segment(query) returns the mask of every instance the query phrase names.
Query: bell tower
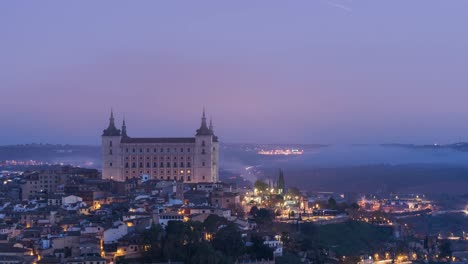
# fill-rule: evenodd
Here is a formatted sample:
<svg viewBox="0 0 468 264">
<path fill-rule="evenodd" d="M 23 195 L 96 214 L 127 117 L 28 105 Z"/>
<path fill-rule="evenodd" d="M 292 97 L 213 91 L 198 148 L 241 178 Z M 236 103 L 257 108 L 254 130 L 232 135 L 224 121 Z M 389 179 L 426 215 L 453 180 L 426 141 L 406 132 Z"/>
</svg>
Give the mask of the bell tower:
<svg viewBox="0 0 468 264">
<path fill-rule="evenodd" d="M 112 109 L 111 112 L 108 127 L 103 130 L 102 139 L 102 179 L 111 179 L 119 181 L 123 181 L 122 169 L 121 150 L 120 144 L 122 136 L 120 130 L 116 128 L 114 117 Z"/>
<path fill-rule="evenodd" d="M 214 142 L 213 140 L 214 138 L 212 130 L 208 127 L 206 119 L 205 110 L 203 109 L 201 124 L 200 128 L 197 131 L 195 138 L 195 145 L 194 168 L 194 182 L 217 182 L 217 171 L 215 175 L 213 172 L 214 170 L 213 166 L 214 158 L 213 151 L 218 149 L 213 149 Z"/>
</svg>

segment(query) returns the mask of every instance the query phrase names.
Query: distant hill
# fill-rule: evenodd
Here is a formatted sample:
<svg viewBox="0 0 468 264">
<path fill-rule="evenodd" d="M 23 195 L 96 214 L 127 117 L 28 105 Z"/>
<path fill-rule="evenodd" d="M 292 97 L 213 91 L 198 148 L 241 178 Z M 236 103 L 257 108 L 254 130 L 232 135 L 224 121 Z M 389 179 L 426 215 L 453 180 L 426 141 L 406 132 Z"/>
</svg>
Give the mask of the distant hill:
<svg viewBox="0 0 468 264">
<path fill-rule="evenodd" d="M 395 143 L 385 144 L 381 144 L 381 146 L 390 147 L 399 147 L 403 148 L 420 149 L 452 149 L 454 150 L 468 152 L 468 142 L 457 142 L 459 143 L 445 144 L 427 144 L 423 145 L 411 144 L 401 144 Z"/>
<path fill-rule="evenodd" d="M 16 145 L 0 146 L 0 161 L 10 160 L 25 161 L 31 160 L 40 162 L 53 163 L 63 163 L 72 165 L 89 167 L 93 168 L 97 168 L 101 166 L 101 150 L 100 146 L 70 145 L 37 144 L 22 144 L 20 145 Z"/>
</svg>

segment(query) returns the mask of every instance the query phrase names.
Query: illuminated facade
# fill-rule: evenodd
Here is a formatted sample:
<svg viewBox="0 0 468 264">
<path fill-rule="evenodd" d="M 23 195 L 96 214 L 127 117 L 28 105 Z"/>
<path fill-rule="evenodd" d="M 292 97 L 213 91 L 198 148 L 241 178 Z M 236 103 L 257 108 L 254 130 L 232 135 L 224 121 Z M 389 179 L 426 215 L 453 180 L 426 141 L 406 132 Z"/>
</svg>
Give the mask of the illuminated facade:
<svg viewBox="0 0 468 264">
<path fill-rule="evenodd" d="M 218 138 L 214 133 L 212 121 L 208 127 L 206 120 L 204 110 L 200 127 L 196 132 L 195 137 L 183 138 L 136 138 L 128 136 L 126 125 L 124 120 L 122 125 L 122 129 L 117 129 L 115 125 L 112 111 L 108 127 L 103 131 L 102 138 L 102 178 L 120 181 L 147 175 L 149 179 L 172 180 L 181 181 L 189 183 L 212 182 L 218 182 L 218 153 L 219 147 Z"/>
</svg>

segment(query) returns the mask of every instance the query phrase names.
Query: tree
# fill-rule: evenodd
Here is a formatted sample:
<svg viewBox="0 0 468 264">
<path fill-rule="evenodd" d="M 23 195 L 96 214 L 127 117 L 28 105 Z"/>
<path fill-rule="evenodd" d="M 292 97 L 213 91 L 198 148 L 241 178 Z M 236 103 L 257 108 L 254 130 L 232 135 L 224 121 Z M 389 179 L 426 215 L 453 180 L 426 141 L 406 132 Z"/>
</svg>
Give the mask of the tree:
<svg viewBox="0 0 468 264">
<path fill-rule="evenodd" d="M 331 196 L 328 200 L 328 208 L 332 209 L 336 209 L 336 204 L 337 206 L 336 200 L 332 197 Z"/>
<path fill-rule="evenodd" d="M 273 258 L 273 250 L 263 243 L 263 239 L 255 235 L 251 238 L 252 245 L 247 250 L 250 256 L 250 259 L 260 260 L 263 259 L 268 260 Z"/>
<path fill-rule="evenodd" d="M 282 169 L 279 169 L 278 187 L 278 194 L 283 194 L 284 190 L 285 190 L 285 186 L 284 175 Z"/>
<path fill-rule="evenodd" d="M 155 259 L 161 255 L 161 247 L 162 229 L 160 225 L 157 225 L 153 224 L 150 229 L 144 231 L 143 236 L 144 241 L 145 245 L 149 245 L 149 247 L 146 251 L 144 255 L 145 258 L 151 260 Z"/>
<path fill-rule="evenodd" d="M 350 205 L 351 209 L 356 210 L 358 210 L 360 208 L 358 204 L 355 202 Z"/>
<path fill-rule="evenodd" d="M 444 241 L 439 245 L 439 249 L 440 253 L 439 254 L 440 257 L 444 258 L 448 257 L 451 258 L 452 254 L 451 245 L 449 241 Z"/>
<path fill-rule="evenodd" d="M 213 238 L 212 244 L 215 249 L 220 251 L 227 256 L 234 257 L 232 258 L 237 258 L 243 253 L 245 249 L 245 245 L 240 233 L 238 230 L 236 225 L 232 223 L 228 223 L 225 227 L 221 228 L 215 235 L 214 240 Z"/>
<path fill-rule="evenodd" d="M 257 179 L 259 180 L 256 180 L 254 184 L 254 188 L 258 190 L 256 191 L 260 191 L 262 192 L 267 191 L 265 190 L 269 187 L 267 183 L 266 184 L 263 180 Z"/>
<path fill-rule="evenodd" d="M 255 213 L 254 219 L 258 226 L 265 226 L 271 224 L 273 220 L 274 215 L 273 214 L 271 211 L 265 208 L 260 208 L 256 214 Z"/>
<path fill-rule="evenodd" d="M 215 250 L 209 243 L 205 242 L 200 242 L 202 243 L 190 244 L 188 247 L 188 253 L 186 257 L 186 263 L 201 264 L 216 264 L 233 263 L 229 259 L 220 252 Z"/>
<path fill-rule="evenodd" d="M 219 216 L 214 214 L 210 214 L 203 223 L 204 228 L 207 232 L 212 233 L 214 233 L 218 231 L 218 227 L 222 225 L 224 225 L 228 222 L 226 218 L 222 217 Z"/>
<path fill-rule="evenodd" d="M 257 206 L 253 206 L 250 210 L 249 215 L 254 216 L 257 214 L 258 210 L 259 210 Z"/>
</svg>

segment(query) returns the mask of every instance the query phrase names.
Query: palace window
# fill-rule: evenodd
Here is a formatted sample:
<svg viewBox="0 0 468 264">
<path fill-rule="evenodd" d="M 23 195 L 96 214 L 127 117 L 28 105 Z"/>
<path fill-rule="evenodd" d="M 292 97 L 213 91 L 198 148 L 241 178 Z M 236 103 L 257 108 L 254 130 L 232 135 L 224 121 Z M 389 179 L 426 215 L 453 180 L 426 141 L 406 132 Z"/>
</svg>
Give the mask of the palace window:
<svg viewBox="0 0 468 264">
<path fill-rule="evenodd" d="M 153 152 L 156 153 L 157 151 L 157 149 L 155 147 Z"/>
<path fill-rule="evenodd" d="M 183 154 L 184 150 L 183 148 L 182 148 L 180 148 L 180 152 L 182 152 Z"/>
<path fill-rule="evenodd" d="M 136 163 L 134 161 L 132 164 L 132 168 L 136 168 Z"/>
<path fill-rule="evenodd" d="M 157 162 L 154 162 L 153 167 L 156 168 L 157 166 Z"/>
<path fill-rule="evenodd" d="M 126 148 L 126 153 L 128 153 L 128 148 Z"/>
<path fill-rule="evenodd" d="M 190 152 L 192 150 L 189 148 L 187 148 L 187 152 Z"/>
<path fill-rule="evenodd" d="M 205 152 L 205 148 L 204 150 L 203 148 L 201 154 L 207 154 Z"/>
<path fill-rule="evenodd" d="M 161 169 L 162 168 L 164 167 L 164 163 L 162 161 L 160 164 Z"/>
<path fill-rule="evenodd" d="M 205 162 L 203 160 L 202 165 L 203 166 L 205 166 Z"/>
<path fill-rule="evenodd" d="M 113 140 L 109 141 L 109 146 L 112 147 L 112 141 Z"/>
<path fill-rule="evenodd" d="M 112 167 L 112 163 L 109 163 L 109 166 Z M 45 182 L 47 182 L 46 180 Z"/>
<path fill-rule="evenodd" d="M 204 146 L 205 146 L 205 141 L 203 140 L 201 145 Z"/>
<path fill-rule="evenodd" d="M 135 148 L 134 149 L 133 147 L 132 152 L 135 153 Z"/>
<path fill-rule="evenodd" d="M 147 162 L 146 165 L 147 169 L 148 168 L 152 167 L 150 166 L 150 162 Z"/>
<path fill-rule="evenodd" d="M 151 152 L 150 151 L 149 147 L 148 149 L 147 147 L 147 153 Z"/>
<path fill-rule="evenodd" d="M 109 152 L 110 155 L 112 155 L 112 149 L 110 149 Z"/>
<path fill-rule="evenodd" d="M 127 162 L 126 161 L 125 168 L 128 168 L 129 167 L 129 163 Z"/>
<path fill-rule="evenodd" d="M 182 161 L 180 164 L 181 169 L 182 168 L 184 167 L 184 163 Z"/>
<path fill-rule="evenodd" d="M 187 167 L 191 168 L 189 167 L 191 167 L 191 162 L 187 162 Z"/>
<path fill-rule="evenodd" d="M 173 164 L 174 166 L 172 167 L 177 167 L 177 162 L 174 162 Z"/>
<path fill-rule="evenodd" d="M 170 167 L 170 162 L 167 162 L 166 167 L 170 168 L 171 166 Z"/>
<path fill-rule="evenodd" d="M 143 167 L 143 163 L 141 161 L 139 164 L 140 169 L 141 168 Z"/>
<path fill-rule="evenodd" d="M 188 176 L 187 179 L 187 181 L 191 181 L 191 176 Z"/>
</svg>

